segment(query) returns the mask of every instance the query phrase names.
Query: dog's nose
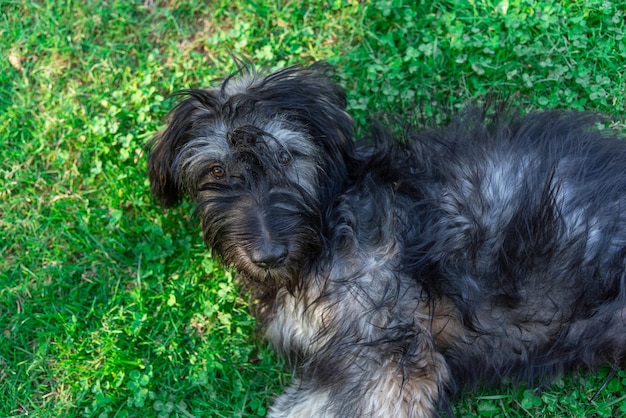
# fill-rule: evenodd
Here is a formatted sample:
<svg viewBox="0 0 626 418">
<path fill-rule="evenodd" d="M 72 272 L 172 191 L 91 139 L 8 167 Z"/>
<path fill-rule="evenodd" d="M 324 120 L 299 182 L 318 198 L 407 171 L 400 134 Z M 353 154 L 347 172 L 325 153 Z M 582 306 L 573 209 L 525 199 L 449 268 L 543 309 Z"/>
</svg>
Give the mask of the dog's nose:
<svg viewBox="0 0 626 418">
<path fill-rule="evenodd" d="M 267 269 L 278 267 L 286 258 L 288 254 L 288 250 L 286 246 L 281 244 L 265 243 L 264 245 L 260 245 L 250 253 L 250 258 L 253 263 L 260 268 Z"/>
</svg>

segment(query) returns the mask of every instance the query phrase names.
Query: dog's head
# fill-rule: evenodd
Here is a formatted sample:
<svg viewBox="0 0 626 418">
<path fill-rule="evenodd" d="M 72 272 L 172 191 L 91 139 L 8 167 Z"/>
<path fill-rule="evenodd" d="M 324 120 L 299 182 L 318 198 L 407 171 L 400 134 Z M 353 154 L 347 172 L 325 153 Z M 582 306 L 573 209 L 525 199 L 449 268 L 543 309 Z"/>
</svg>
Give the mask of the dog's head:
<svg viewBox="0 0 626 418">
<path fill-rule="evenodd" d="M 175 205 L 185 194 L 197 202 L 206 242 L 228 264 L 234 265 L 250 278 L 259 280 L 292 276 L 309 259 L 319 252 L 321 245 L 321 218 L 324 211 L 341 189 L 347 174 L 346 166 L 353 153 L 353 123 L 345 109 L 345 92 L 331 80 L 325 65 L 315 64 L 310 67 L 290 67 L 264 77 L 245 65 L 215 89 L 189 90 L 179 93 L 185 97 L 170 114 L 169 125 L 152 140 L 148 166 L 153 194 L 166 206 Z"/>
</svg>

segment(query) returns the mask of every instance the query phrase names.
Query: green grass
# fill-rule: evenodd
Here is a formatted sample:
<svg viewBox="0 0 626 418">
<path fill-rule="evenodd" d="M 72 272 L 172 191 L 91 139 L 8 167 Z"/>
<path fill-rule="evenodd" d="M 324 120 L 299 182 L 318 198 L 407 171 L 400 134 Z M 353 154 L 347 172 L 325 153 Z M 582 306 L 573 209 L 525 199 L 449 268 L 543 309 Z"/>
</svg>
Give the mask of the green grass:
<svg viewBox="0 0 626 418">
<path fill-rule="evenodd" d="M 334 2 L 224 0 L 201 3 L 192 0 L 132 1 L 3 0 L 0 4 L 0 261 L 0 416 L 73 417 L 262 416 L 269 401 L 290 378 L 282 363 L 254 333 L 254 323 L 230 273 L 222 270 L 204 247 L 190 204 L 164 213 L 150 198 L 143 146 L 160 126 L 172 103 L 165 98 L 174 90 L 205 85 L 234 69 L 230 54 L 244 55 L 271 68 L 325 59 L 337 66 L 338 76 L 348 91 L 351 110 L 361 128 L 375 112 L 418 108 L 427 116 L 439 119 L 438 109 L 451 109 L 489 94 L 511 96 L 523 108 L 559 107 L 602 111 L 622 120 L 626 104 L 626 7 L 620 2 L 587 0 L 570 2 L 522 1 L 434 1 L 416 5 L 412 1 Z M 483 393 L 467 393 L 453 404 L 459 416 L 626 416 L 626 373 L 619 371 L 593 400 L 589 400 L 602 386 L 608 371 L 597 374 L 570 374 L 539 391 L 505 385 Z"/>
</svg>

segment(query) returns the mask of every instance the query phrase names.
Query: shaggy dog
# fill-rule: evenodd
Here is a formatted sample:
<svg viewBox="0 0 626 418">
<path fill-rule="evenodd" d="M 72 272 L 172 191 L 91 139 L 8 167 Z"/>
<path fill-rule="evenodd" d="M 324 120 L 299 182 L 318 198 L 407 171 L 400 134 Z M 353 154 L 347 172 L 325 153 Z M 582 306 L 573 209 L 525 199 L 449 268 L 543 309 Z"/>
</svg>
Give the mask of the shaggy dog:
<svg viewBox="0 0 626 418">
<path fill-rule="evenodd" d="M 152 140 L 148 170 L 154 194 L 168 207 L 187 195 L 196 202 L 205 241 L 226 265 L 234 266 L 256 301 L 256 314 L 270 343 L 297 366 L 293 383 L 276 399 L 268 415 L 272 417 L 433 417 L 448 411 L 446 397 L 464 385 L 496 383 L 505 377 L 532 382 L 577 366 L 621 365 L 626 349 L 626 143 L 617 134 L 599 129 L 594 114 L 553 111 L 517 116 L 505 107 L 470 108 L 442 129 L 420 132 L 407 128 L 401 138 L 395 140 L 387 128 L 374 128 L 367 139 L 355 143 L 352 120 L 346 112 L 344 91 L 334 83 L 323 64 L 260 75 L 246 65 L 216 88 L 181 92 L 185 97 L 171 113 L 168 126 Z"/>
</svg>

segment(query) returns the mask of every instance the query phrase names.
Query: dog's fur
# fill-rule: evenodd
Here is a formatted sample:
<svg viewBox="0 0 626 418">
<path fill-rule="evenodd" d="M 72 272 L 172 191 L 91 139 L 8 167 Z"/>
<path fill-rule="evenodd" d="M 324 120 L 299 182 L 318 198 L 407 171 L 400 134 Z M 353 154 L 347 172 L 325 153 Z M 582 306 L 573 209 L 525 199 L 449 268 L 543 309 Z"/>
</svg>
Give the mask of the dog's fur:
<svg viewBox="0 0 626 418">
<path fill-rule="evenodd" d="M 185 99 L 172 111 L 168 126 L 153 139 L 148 163 L 152 190 L 165 206 L 174 205 L 186 194 L 197 202 L 205 240 L 225 264 L 235 266 L 256 300 L 256 312 L 268 340 L 298 366 L 292 385 L 274 402 L 270 417 L 434 417 L 446 410 L 446 396 L 464 385 L 494 383 L 505 377 L 532 382 L 577 366 L 622 365 L 626 348 L 626 143 L 616 134 L 598 129 L 594 114 L 551 111 L 519 117 L 505 107 L 470 108 L 444 128 L 421 133 L 410 129 L 398 141 L 384 128 L 374 128 L 369 139 L 354 144 L 353 124 L 345 109 L 345 95 L 322 65 L 291 67 L 265 77 L 245 66 L 215 89 L 184 91 Z"/>
</svg>

